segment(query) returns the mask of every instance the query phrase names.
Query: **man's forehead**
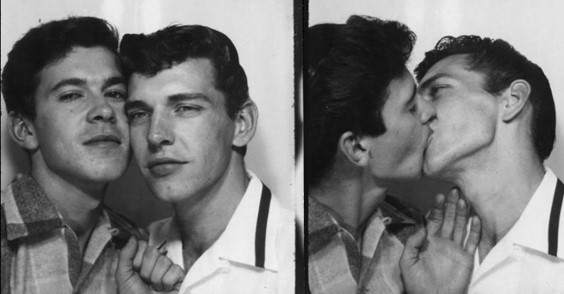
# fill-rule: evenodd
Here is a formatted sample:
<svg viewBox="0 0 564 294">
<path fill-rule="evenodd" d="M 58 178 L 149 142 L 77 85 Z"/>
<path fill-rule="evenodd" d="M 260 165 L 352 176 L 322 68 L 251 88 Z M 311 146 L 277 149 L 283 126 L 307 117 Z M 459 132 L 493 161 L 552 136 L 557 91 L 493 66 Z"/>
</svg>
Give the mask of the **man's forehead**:
<svg viewBox="0 0 564 294">
<path fill-rule="evenodd" d="M 424 82 L 428 78 L 435 75 L 452 71 L 463 69 L 468 69 L 468 54 L 457 54 L 455 55 L 451 55 L 446 57 L 442 59 L 437 62 L 430 68 L 420 82 Z"/>
<path fill-rule="evenodd" d="M 469 54 L 457 54 L 455 55 L 451 55 L 444 58 L 435 63 L 425 74 L 419 83 L 420 87 L 424 88 L 430 85 L 433 81 L 443 77 L 457 78 L 461 78 L 471 72 L 474 72 L 478 74 L 483 75 L 479 72 L 473 70 L 470 64 Z"/>
<path fill-rule="evenodd" d="M 67 54 L 53 61 L 45 66 L 39 73 L 39 77 L 42 84 L 46 84 L 53 85 L 58 83 L 63 80 L 76 79 L 82 79 L 86 81 L 98 82 L 102 83 L 111 78 L 122 78 L 122 74 L 117 62 L 116 56 L 107 49 L 103 47 L 94 47 L 90 48 L 82 47 L 73 47 Z"/>
<path fill-rule="evenodd" d="M 202 100 L 214 104 L 222 102 L 223 94 L 215 86 L 213 72 L 210 61 L 206 59 L 191 59 L 167 69 L 160 71 L 154 75 L 149 76 L 139 73 L 133 73 L 129 82 L 129 100 L 142 100 L 152 103 L 165 103 L 174 100 L 169 98 L 179 97 Z"/>
</svg>

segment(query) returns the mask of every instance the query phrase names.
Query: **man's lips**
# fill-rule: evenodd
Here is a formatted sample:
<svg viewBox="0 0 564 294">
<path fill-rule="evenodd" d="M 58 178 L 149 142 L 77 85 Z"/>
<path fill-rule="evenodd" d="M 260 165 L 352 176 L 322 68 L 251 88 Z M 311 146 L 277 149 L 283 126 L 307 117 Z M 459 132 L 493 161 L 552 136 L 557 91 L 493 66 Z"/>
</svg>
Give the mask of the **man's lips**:
<svg viewBox="0 0 564 294">
<path fill-rule="evenodd" d="M 172 158 L 167 157 L 163 157 L 161 158 L 157 158 L 149 160 L 148 164 L 146 165 L 149 169 L 159 165 L 170 164 L 184 164 L 188 162 Z"/>
<path fill-rule="evenodd" d="M 156 177 L 161 177 L 166 176 L 174 172 L 178 169 L 184 164 L 189 162 L 185 161 L 172 158 L 166 157 L 162 157 L 160 158 L 156 158 L 149 160 L 146 166 L 149 170 L 152 175 Z"/>
<path fill-rule="evenodd" d="M 116 135 L 112 134 L 101 134 L 92 137 L 83 143 L 85 145 L 92 145 L 108 143 L 114 143 L 120 145 L 122 142 L 120 137 Z"/>
</svg>

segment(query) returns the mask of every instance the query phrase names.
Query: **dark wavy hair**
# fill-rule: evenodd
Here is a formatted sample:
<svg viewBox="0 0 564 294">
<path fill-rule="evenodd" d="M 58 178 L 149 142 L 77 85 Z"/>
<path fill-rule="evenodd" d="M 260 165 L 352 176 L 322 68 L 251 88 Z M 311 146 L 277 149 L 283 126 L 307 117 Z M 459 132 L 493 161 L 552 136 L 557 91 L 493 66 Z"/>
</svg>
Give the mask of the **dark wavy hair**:
<svg viewBox="0 0 564 294">
<path fill-rule="evenodd" d="M 530 61 L 507 42 L 500 39 L 493 39 L 470 35 L 464 35 L 457 37 L 447 36 L 440 39 L 433 50 L 426 53 L 424 59 L 415 70 L 417 80 L 420 81 L 434 64 L 451 55 L 464 54 L 468 55 L 466 61 L 470 70 L 482 73 L 484 77 L 484 90 L 494 95 L 498 95 L 510 86 L 512 82 L 518 79 L 526 80 L 531 85 L 531 91 L 529 99 L 533 109 L 531 128 L 532 138 L 537 154 L 541 160 L 547 159 L 553 148 L 555 137 L 556 117 L 555 106 L 549 82 L 542 69 L 537 65 Z"/>
<path fill-rule="evenodd" d="M 222 33 L 211 28 L 199 25 L 172 25 L 148 35 L 140 34 L 125 34 L 120 45 L 120 52 L 125 62 L 127 76 L 136 73 L 151 77 L 163 70 L 168 69 L 191 58 L 205 58 L 211 61 L 215 71 L 215 85 L 226 97 L 226 107 L 229 116 L 233 119 L 243 104 L 249 99 L 247 78 L 243 69 L 239 63 L 238 53 L 234 45 L 228 37 Z"/>
<path fill-rule="evenodd" d="M 31 29 L 19 40 L 15 43 L 12 49 L 8 54 L 8 59 L 2 72 L 2 92 L 6 105 L 7 111 L 14 111 L 35 120 L 36 114 L 34 94 L 39 83 L 39 72 L 49 65 L 63 58 L 75 47 L 91 47 L 100 46 L 106 48 L 115 55 L 116 62 L 121 65 L 117 51 L 119 39 L 117 30 L 110 24 L 104 20 L 93 17 L 71 17 L 61 20 L 51 21 Z"/>
<path fill-rule="evenodd" d="M 380 113 L 388 95 L 387 88 L 393 79 L 401 77 L 405 69 L 405 63 L 409 58 L 417 36 L 406 26 L 394 21 L 384 21 L 376 18 L 354 15 L 349 18 L 346 24 L 321 24 L 310 27 L 306 34 L 307 45 L 306 49 L 307 67 L 305 104 L 306 152 L 306 183 L 314 184 L 322 178 L 334 161 L 339 138 L 344 132 L 351 131 L 358 135 L 379 136 L 387 130 Z"/>
</svg>

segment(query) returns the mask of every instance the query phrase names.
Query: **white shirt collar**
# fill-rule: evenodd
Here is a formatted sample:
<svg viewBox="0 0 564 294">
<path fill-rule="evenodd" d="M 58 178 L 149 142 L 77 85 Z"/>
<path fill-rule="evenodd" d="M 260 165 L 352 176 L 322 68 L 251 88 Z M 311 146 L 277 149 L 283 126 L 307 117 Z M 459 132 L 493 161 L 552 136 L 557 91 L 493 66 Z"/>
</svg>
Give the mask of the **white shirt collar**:
<svg viewBox="0 0 564 294">
<path fill-rule="evenodd" d="M 541 182 L 518 220 L 502 241 L 527 247 L 543 252 L 547 252 L 548 246 L 548 225 L 557 179 L 555 175 L 549 168 L 545 168 L 546 172 Z"/>
<path fill-rule="evenodd" d="M 548 226 L 553 197 L 556 186 L 557 178 L 549 168 L 545 167 L 545 175 L 517 221 L 507 234 L 495 245 L 480 265 L 479 260 L 479 252 L 477 251 L 475 255 L 475 262 L 473 280 L 480 276 L 510 256 L 514 249 L 520 250 L 513 245 L 518 245 L 546 253 L 548 249 Z"/>
<path fill-rule="evenodd" d="M 226 228 L 218 239 L 200 258 L 209 255 L 222 259 L 255 267 L 255 237 L 257 225 L 257 221 L 262 191 L 265 187 L 259 179 L 252 172 L 247 171 L 250 178 L 249 184 L 241 201 L 237 207 Z M 165 239 L 167 240 L 166 249 L 168 251 L 167 256 L 174 262 L 182 266 L 184 265 L 182 250 L 182 244 L 178 228 L 172 217 L 151 229 L 151 244 L 160 245 Z M 276 228 L 281 225 L 276 221 L 279 219 L 277 209 L 270 209 L 268 218 L 265 245 L 265 260 L 264 267 L 269 270 L 278 271 L 277 253 L 275 245 L 276 233 Z M 270 206 L 277 205 L 276 198 L 272 196 Z"/>
</svg>

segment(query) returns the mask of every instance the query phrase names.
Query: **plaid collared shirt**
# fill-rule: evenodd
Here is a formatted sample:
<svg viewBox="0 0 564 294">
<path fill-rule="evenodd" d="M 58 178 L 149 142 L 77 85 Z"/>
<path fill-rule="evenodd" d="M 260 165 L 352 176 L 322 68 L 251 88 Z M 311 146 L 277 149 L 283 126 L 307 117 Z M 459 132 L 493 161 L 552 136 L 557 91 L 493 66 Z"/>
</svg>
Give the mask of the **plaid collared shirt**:
<svg viewBox="0 0 564 294">
<path fill-rule="evenodd" d="M 105 206 L 90 237 L 83 255 L 81 254 L 77 237 L 69 226 L 65 224 L 60 214 L 32 177 L 19 174 L 2 194 L 1 235 L 2 293 L 117 293 L 115 277 L 119 249 L 123 247 L 131 235 L 142 236 L 127 220 Z"/>
<path fill-rule="evenodd" d="M 399 261 L 406 239 L 414 232 L 416 221 L 408 215 L 413 215 L 406 209 L 400 206 L 399 202 L 389 195 L 374 214 L 367 221 L 361 242 L 356 241 L 352 235 L 337 223 L 320 203 L 308 196 L 308 246 L 309 288 L 312 293 L 400 293 L 404 291 L 400 276 Z"/>
</svg>

